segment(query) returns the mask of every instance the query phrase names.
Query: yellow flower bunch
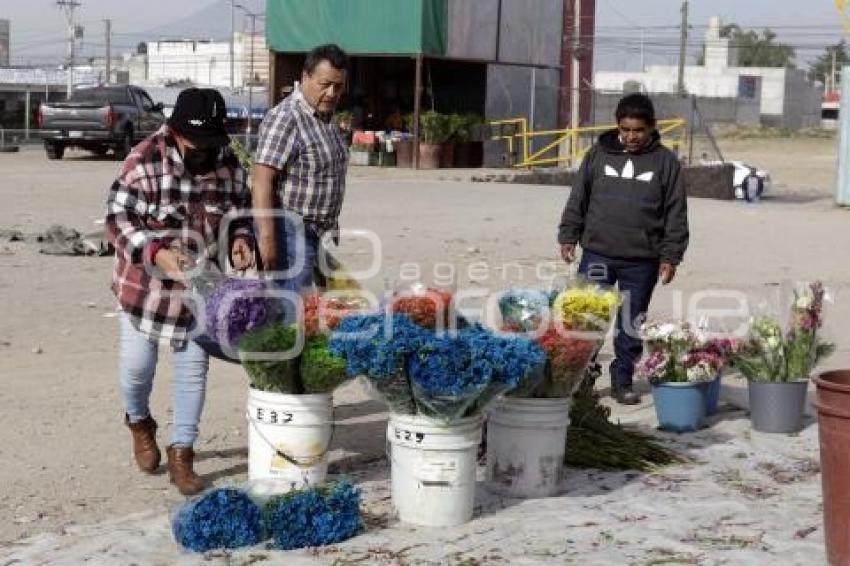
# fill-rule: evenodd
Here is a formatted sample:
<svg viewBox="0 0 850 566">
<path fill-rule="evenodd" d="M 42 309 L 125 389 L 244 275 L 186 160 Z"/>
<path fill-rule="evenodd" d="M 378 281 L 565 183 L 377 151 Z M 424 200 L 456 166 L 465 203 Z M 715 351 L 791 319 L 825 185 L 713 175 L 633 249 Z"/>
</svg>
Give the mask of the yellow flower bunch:
<svg viewBox="0 0 850 566">
<path fill-rule="evenodd" d="M 568 329 L 588 331 L 606 331 L 621 300 L 621 296 L 614 290 L 604 290 L 598 286 L 586 285 L 567 288 L 556 297 L 553 307 L 553 316 Z"/>
</svg>

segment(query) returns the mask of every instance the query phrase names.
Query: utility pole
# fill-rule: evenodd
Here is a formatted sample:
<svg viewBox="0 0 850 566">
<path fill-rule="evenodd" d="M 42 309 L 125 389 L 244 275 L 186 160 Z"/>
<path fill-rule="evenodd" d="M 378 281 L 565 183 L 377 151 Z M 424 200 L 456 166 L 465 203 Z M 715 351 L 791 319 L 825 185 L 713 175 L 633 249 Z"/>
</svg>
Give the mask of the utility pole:
<svg viewBox="0 0 850 566">
<path fill-rule="evenodd" d="M 831 81 L 831 91 L 837 91 L 837 48 L 832 46 L 831 51 L 831 72 L 830 77 Z"/>
<path fill-rule="evenodd" d="M 261 14 L 252 12 L 242 5 L 233 3 L 233 6 L 242 10 L 251 20 L 251 41 L 250 50 L 249 75 L 247 83 L 248 95 L 248 115 L 247 126 L 245 134 L 246 147 L 250 150 L 251 146 L 252 122 L 253 88 L 254 64 L 254 45 L 256 29 L 256 20 Z"/>
<path fill-rule="evenodd" d="M 106 72 L 106 79 L 105 84 L 109 85 L 111 82 L 111 19 L 104 19 L 105 27 L 105 35 L 106 57 L 106 62 L 105 66 Z"/>
<path fill-rule="evenodd" d="M 250 13 L 251 23 L 251 36 L 249 72 L 248 93 L 248 124 L 246 134 L 246 147 L 250 151 L 251 145 L 250 141 L 252 130 L 252 117 L 253 95 L 254 61 L 254 55 L 255 27 L 257 14 Z"/>
<path fill-rule="evenodd" d="M 76 29 L 74 17 L 74 10 L 81 5 L 80 0 L 57 0 L 56 5 L 64 10 L 68 23 L 68 58 L 67 81 L 67 99 L 71 97 L 73 89 L 73 67 L 75 56 L 75 39 Z"/>
<path fill-rule="evenodd" d="M 573 17 L 573 40 L 571 74 L 571 102 L 570 106 L 571 126 L 572 129 L 577 129 L 580 125 L 580 51 L 582 46 L 581 37 L 581 0 L 574 0 Z"/>
<path fill-rule="evenodd" d="M 684 74 L 686 55 L 686 49 L 688 22 L 688 0 L 683 0 L 681 8 L 682 19 L 680 33 L 680 47 L 678 69 L 678 92 L 680 96 L 685 94 Z"/>
<path fill-rule="evenodd" d="M 236 8 L 234 0 L 231 0 L 231 11 L 229 51 L 230 57 L 230 87 L 232 91 L 235 87 L 235 62 L 234 64 L 235 54 L 234 38 L 235 32 L 235 10 Z"/>
</svg>

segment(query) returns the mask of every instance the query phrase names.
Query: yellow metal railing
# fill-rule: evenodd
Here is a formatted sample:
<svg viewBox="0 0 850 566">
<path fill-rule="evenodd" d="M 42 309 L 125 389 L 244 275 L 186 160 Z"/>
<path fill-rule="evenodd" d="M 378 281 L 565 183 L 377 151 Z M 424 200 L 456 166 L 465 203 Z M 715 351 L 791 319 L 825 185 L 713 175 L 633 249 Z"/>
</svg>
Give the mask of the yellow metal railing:
<svg viewBox="0 0 850 566">
<path fill-rule="evenodd" d="M 554 130 L 530 131 L 526 117 L 490 121 L 489 126 L 498 128 L 499 132 L 492 137 L 493 140 L 505 140 L 510 156 L 517 156 L 517 162 L 512 165 L 516 168 L 527 168 L 537 166 L 561 166 L 569 168 L 577 168 L 584 155 L 592 145 L 599 134 L 617 126 L 610 125 Z M 658 120 L 656 126 L 667 147 L 679 154 L 687 144 L 688 134 L 687 121 L 683 119 Z M 553 138 L 542 147 L 532 151 L 532 139 Z"/>
</svg>

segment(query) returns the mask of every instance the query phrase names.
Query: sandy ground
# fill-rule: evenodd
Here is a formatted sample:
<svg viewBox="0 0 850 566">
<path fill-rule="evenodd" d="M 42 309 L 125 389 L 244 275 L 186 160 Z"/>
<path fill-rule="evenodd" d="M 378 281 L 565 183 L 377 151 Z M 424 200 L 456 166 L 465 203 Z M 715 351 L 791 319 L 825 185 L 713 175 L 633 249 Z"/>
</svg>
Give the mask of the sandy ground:
<svg viewBox="0 0 850 566">
<path fill-rule="evenodd" d="M 823 556 L 815 424 L 798 436 L 774 438 L 750 432 L 745 413 L 727 407 L 704 432 L 669 439 L 698 462 L 650 475 L 606 474 L 570 470 L 561 497 L 525 502 L 498 499 L 481 492 L 476 520 L 460 529 L 428 531 L 392 522 L 384 450 L 385 414 L 354 385 L 338 390 L 333 472 L 354 475 L 364 487 L 370 527 L 365 535 L 323 552 L 286 554 L 286 562 L 435 563 L 664 563 L 751 563 L 814 564 Z M 117 320 L 109 287 L 110 258 L 62 258 L 40 255 L 32 245 L 0 243 L 0 548 L 0 563 L 129 563 L 194 562 L 171 542 L 167 527 L 168 512 L 182 500 L 163 475 L 142 477 L 131 463 L 116 382 Z M 454 265 L 460 288 L 499 290 L 517 283 L 534 284 L 536 266 L 555 259 L 554 230 L 567 192 L 565 188 L 469 183 L 465 172 L 421 174 L 370 169 L 353 171 L 342 221 L 345 227 L 373 230 L 381 241 L 379 274 L 364 283 L 375 293 L 419 263 L 424 281 L 447 276 Z M 845 243 L 850 237 L 849 211 L 834 208 L 831 197 L 835 174 L 835 142 L 827 140 L 760 140 L 723 143 L 728 158 L 741 159 L 770 171 L 775 183 L 773 196 L 757 205 L 691 199 L 692 244 L 676 283 L 657 292 L 652 309 L 656 315 L 675 313 L 705 290 L 763 291 L 766 284 L 802 278 L 821 277 L 836 291 L 828 329 L 839 340 L 850 328 L 850 307 L 845 293 L 850 271 Z M 37 233 L 55 222 L 93 231 L 118 164 L 73 153 L 61 162 L 48 162 L 41 151 L 26 150 L 16 155 L 0 155 L 0 227 Z M 237 484 L 247 478 L 245 406 L 246 380 L 239 367 L 213 362 L 198 454 L 198 470 L 217 485 Z M 170 363 L 164 355 L 152 401 L 163 442 L 169 435 Z M 350 236 L 344 240 L 340 254 L 352 269 L 366 268 L 372 257 L 367 241 Z M 649 397 L 642 406 L 616 414 L 649 430 L 655 423 Z M 848 366 L 850 347 L 839 341 L 839 351 L 827 365 Z M 237 555 L 242 562 L 280 556 L 257 549 Z"/>
</svg>

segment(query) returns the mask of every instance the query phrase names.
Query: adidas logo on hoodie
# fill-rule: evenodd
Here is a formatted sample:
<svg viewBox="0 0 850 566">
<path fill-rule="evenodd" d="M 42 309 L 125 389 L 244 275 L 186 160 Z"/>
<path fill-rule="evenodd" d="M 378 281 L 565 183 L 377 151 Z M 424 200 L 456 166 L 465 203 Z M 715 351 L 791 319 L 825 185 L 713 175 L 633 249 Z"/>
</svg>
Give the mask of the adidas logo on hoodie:
<svg viewBox="0 0 850 566">
<path fill-rule="evenodd" d="M 622 173 L 619 173 L 615 168 L 610 165 L 606 164 L 604 168 L 605 175 L 609 177 L 617 177 L 625 179 L 635 179 L 647 183 L 651 182 L 654 176 L 654 172 L 651 171 L 639 174 L 635 178 L 634 171 L 634 165 L 631 159 L 628 159 L 623 168 Z"/>
</svg>

